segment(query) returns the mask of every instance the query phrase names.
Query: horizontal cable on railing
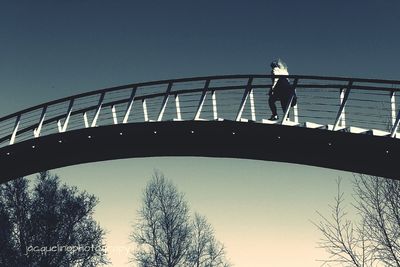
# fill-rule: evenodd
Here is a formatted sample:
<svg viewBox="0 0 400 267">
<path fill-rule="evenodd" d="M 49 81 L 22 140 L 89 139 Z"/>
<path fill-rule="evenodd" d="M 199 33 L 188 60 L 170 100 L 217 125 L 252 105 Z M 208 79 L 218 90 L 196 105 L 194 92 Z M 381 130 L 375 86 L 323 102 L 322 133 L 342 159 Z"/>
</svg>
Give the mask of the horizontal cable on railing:
<svg viewBox="0 0 400 267">
<path fill-rule="evenodd" d="M 364 124 L 368 123 L 366 124 L 370 125 L 381 125 L 386 126 L 387 124 L 387 122 L 378 121 L 374 121 L 360 120 L 351 120 L 351 119 L 347 121 L 352 122 L 356 122 Z"/>
<path fill-rule="evenodd" d="M 363 110 L 367 109 L 367 110 L 371 107 L 365 106 L 351 105 L 347 105 L 346 108 L 347 111 L 348 109 L 355 110 L 361 110 L 359 109 Z M 386 113 L 391 112 L 391 109 L 389 108 L 379 108 L 379 111 L 385 111 Z"/>
<path fill-rule="evenodd" d="M 350 121 L 357 122 L 363 122 L 368 121 L 368 123 L 373 124 L 381 124 L 386 122 L 381 121 L 385 119 L 387 118 L 373 117 L 376 119 L 376 118 L 380 118 L 380 120 L 370 120 L 371 119 L 365 120 L 360 119 L 362 118 L 352 119 L 352 117 L 347 117 L 346 120 L 346 122 L 352 122 Z"/>
<path fill-rule="evenodd" d="M 314 116 L 311 118 L 319 120 L 318 119 L 324 120 L 331 119 L 334 117 L 318 116 Z M 299 118 L 305 118 L 309 119 L 310 117 L 308 116 L 298 115 Z M 333 121 L 328 121 L 326 122 L 322 123 L 324 124 L 332 124 L 335 122 Z M 305 119 L 304 121 L 306 121 Z"/>
</svg>

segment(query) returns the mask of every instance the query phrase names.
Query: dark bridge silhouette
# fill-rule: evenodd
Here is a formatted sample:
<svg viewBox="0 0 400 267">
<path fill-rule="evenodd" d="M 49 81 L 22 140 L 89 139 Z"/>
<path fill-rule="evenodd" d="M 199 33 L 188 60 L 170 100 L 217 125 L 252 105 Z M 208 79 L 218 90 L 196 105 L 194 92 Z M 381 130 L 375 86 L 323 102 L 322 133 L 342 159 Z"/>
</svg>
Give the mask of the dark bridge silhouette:
<svg viewBox="0 0 400 267">
<path fill-rule="evenodd" d="M 400 113 L 396 105 L 400 88 L 400 81 L 368 79 L 289 75 L 296 88 L 298 97 L 297 105 L 283 113 L 280 121 L 268 121 L 269 111 L 267 107 L 267 94 L 273 75 L 228 75 L 168 80 L 133 84 L 98 90 L 60 99 L 29 108 L 0 118 L 0 183 L 43 170 L 89 162 L 134 157 L 167 156 L 198 156 L 254 159 L 294 163 L 362 173 L 398 179 L 398 161 L 400 157 L 400 141 L 398 132 Z"/>
</svg>

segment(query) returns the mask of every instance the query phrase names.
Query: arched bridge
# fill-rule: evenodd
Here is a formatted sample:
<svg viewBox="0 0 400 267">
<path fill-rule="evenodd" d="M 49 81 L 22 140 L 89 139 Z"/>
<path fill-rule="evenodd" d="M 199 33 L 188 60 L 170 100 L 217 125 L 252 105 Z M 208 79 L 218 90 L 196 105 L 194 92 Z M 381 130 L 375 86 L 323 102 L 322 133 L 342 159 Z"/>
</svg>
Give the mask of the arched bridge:
<svg viewBox="0 0 400 267">
<path fill-rule="evenodd" d="M 400 142 L 398 133 L 400 114 L 397 106 L 400 81 L 386 80 L 292 75 L 288 77 L 296 88 L 298 98 L 297 105 L 280 114 L 280 121 L 267 121 L 270 116 L 267 93 L 274 77 L 270 75 L 229 75 L 178 79 L 132 84 L 83 93 L 38 105 L 0 118 L 0 182 L 48 169 L 88 162 L 133 157 L 162 156 L 192 156 L 225 157 L 267 160 L 302 164 L 363 173 L 398 179 L 398 162 L 400 154 Z"/>
</svg>

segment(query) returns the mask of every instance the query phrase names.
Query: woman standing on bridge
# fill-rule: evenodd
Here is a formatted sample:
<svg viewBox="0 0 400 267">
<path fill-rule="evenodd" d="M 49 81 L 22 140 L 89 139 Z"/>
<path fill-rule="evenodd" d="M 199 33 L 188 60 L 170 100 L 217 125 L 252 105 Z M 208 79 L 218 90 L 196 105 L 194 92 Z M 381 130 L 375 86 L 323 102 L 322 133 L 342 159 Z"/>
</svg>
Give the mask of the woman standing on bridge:
<svg viewBox="0 0 400 267">
<path fill-rule="evenodd" d="M 269 98 L 268 102 L 272 113 L 272 115 L 269 120 L 278 120 L 279 118 L 277 112 L 277 108 L 275 104 L 276 101 L 280 100 L 282 109 L 284 113 L 288 103 L 293 92 L 293 89 L 289 82 L 288 78 L 280 77 L 272 78 L 272 84 L 271 88 L 269 92 Z M 272 61 L 271 66 L 272 69 L 271 72 L 272 75 L 289 75 L 287 67 L 285 63 L 279 59 Z"/>
</svg>

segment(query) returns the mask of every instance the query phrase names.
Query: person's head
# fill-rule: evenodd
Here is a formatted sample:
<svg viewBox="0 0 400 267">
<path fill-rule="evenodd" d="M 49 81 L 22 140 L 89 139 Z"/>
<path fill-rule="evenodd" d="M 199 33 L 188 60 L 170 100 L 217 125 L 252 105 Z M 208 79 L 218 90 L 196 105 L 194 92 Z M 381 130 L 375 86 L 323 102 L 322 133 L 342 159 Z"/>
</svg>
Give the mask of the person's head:
<svg viewBox="0 0 400 267">
<path fill-rule="evenodd" d="M 284 70 L 287 70 L 287 66 L 281 59 L 277 59 L 272 61 L 270 66 L 271 66 L 272 69 L 277 68 Z"/>
</svg>

